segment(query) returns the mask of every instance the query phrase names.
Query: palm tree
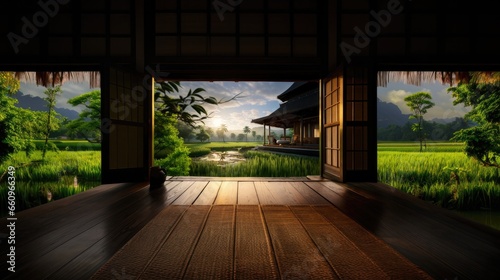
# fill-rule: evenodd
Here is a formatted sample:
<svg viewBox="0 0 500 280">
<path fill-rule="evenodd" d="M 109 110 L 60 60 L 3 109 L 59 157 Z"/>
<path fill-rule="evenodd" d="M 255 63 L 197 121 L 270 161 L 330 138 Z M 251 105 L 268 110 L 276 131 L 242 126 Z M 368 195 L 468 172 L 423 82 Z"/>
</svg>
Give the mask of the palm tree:
<svg viewBox="0 0 500 280">
<path fill-rule="evenodd" d="M 245 126 L 243 130 L 245 134 L 246 141 L 248 142 L 248 138 L 247 137 L 248 133 L 252 132 L 251 131 L 249 127 L 247 126 Z"/>
<path fill-rule="evenodd" d="M 256 140 L 256 131 L 252 131 L 252 135 L 254 139 L 255 142 Z"/>
<path fill-rule="evenodd" d="M 228 132 L 228 128 L 227 128 L 226 124 L 221 124 L 221 125 L 217 130 L 217 134 L 220 139 L 221 137 L 224 143 L 225 141 L 225 133 Z"/>
</svg>

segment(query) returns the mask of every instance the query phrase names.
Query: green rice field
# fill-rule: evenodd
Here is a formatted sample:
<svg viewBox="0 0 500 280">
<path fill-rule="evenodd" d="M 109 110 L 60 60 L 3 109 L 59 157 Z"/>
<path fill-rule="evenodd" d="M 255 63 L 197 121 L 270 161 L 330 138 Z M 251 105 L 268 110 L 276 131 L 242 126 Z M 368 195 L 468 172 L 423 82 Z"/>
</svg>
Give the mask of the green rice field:
<svg viewBox="0 0 500 280">
<path fill-rule="evenodd" d="M 44 161 L 41 160 L 41 151 L 35 151 L 31 158 L 27 158 L 24 152 L 20 152 L 13 155 L 10 160 L 0 166 L 0 175 L 4 175 L 0 182 L 0 213 L 2 217 L 6 214 L 8 187 L 7 180 L 8 174 L 3 172 L 7 171 L 9 166 L 15 166 L 15 190 L 16 212 L 43 204 L 50 201 L 70 196 L 94 187 L 101 184 L 101 151 L 60 151 L 58 152 L 48 151 Z"/>
<path fill-rule="evenodd" d="M 466 210 L 487 209 L 500 209 L 500 177 L 498 168 L 484 167 L 474 160 L 467 157 L 463 151 L 463 143 L 428 143 L 426 151 L 419 153 L 419 143 L 405 143 L 383 142 L 378 144 L 378 175 L 380 181 L 425 200 L 446 208 Z"/>
<path fill-rule="evenodd" d="M 248 151 L 244 153 L 245 161 L 233 164 L 229 164 L 221 165 L 216 162 L 199 161 L 193 160 L 191 165 L 190 176 L 210 176 L 233 177 L 295 177 L 320 174 L 320 170 L 319 159 L 314 157 L 310 157 L 287 155 L 280 155 L 266 152 L 252 151 Z"/>
</svg>

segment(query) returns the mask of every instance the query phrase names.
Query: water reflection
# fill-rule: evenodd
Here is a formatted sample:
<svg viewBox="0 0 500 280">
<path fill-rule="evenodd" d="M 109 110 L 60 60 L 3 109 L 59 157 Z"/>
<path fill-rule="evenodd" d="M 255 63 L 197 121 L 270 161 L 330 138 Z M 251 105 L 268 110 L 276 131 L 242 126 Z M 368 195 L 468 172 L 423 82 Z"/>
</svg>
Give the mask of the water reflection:
<svg viewBox="0 0 500 280">
<path fill-rule="evenodd" d="M 212 151 L 211 153 L 206 156 L 198 158 L 197 160 L 202 161 L 216 162 L 220 165 L 224 165 L 229 164 L 241 162 L 246 160 L 242 153 L 238 151 Z"/>
<path fill-rule="evenodd" d="M 75 176 L 61 176 L 58 181 L 48 181 L 44 182 L 38 181 L 16 181 L 16 212 L 31 208 L 82 192 L 95 187 L 101 185 L 101 181 L 90 181 L 80 180 Z M 2 217 L 7 215 L 7 203 L 2 203 L 0 206 L 0 216 Z"/>
</svg>

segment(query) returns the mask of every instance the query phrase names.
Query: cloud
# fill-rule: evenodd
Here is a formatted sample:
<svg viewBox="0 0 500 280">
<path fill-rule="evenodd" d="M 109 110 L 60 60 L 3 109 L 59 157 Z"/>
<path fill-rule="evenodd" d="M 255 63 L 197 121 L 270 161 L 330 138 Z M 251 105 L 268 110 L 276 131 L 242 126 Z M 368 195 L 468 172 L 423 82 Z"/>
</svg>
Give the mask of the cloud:
<svg viewBox="0 0 500 280">
<path fill-rule="evenodd" d="M 226 109 L 231 108 L 235 108 L 247 105 L 256 105 L 261 106 L 265 105 L 268 101 L 272 101 L 276 100 L 277 96 L 286 90 L 292 83 L 290 82 L 181 82 L 182 88 L 182 94 L 186 94 L 189 89 L 202 88 L 206 90 L 203 95 L 208 96 L 212 96 L 219 100 L 228 100 L 239 94 L 239 96 L 236 100 L 226 103 L 220 105 L 220 107 Z"/>
<path fill-rule="evenodd" d="M 75 107 L 67 103 L 69 99 L 92 90 L 94 90 L 89 87 L 88 82 L 77 83 L 73 82 L 65 82 L 61 87 L 62 93 L 57 99 L 56 103 L 56 107 L 60 108 L 64 108 L 74 110 L 80 112 L 83 108 L 83 106 Z M 34 84 L 29 83 L 21 82 L 20 86 L 20 90 L 23 94 L 28 95 L 44 98 L 46 97 L 44 93 L 46 89 L 45 87 Z"/>
<path fill-rule="evenodd" d="M 387 91 L 387 96 L 384 98 L 380 98 L 384 101 L 392 103 L 397 105 L 404 114 L 409 114 L 410 112 L 409 108 L 406 105 L 406 101 L 405 103 L 404 98 L 410 95 L 411 93 L 404 90 L 392 90 L 388 92 Z"/>
<path fill-rule="evenodd" d="M 397 105 L 401 111 L 405 114 L 411 113 L 403 98 L 409 95 L 420 91 L 431 92 L 432 100 L 435 104 L 434 108 L 429 109 L 424 118 L 428 120 L 431 120 L 435 118 L 444 119 L 448 118 L 463 117 L 466 113 L 470 111 L 470 108 L 463 107 L 462 105 L 454 106 L 453 103 L 453 96 L 446 91 L 450 86 L 437 83 L 425 83 L 420 86 L 409 85 L 402 83 L 391 83 L 386 87 L 378 87 L 378 96 L 382 101 L 389 102 Z"/>
</svg>

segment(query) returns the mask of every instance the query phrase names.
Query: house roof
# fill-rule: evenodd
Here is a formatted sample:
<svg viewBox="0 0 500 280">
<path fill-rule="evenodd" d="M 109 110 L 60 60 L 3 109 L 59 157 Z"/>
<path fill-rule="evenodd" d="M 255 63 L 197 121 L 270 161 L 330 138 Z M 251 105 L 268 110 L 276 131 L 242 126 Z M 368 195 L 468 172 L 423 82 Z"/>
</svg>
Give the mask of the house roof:
<svg viewBox="0 0 500 280">
<path fill-rule="evenodd" d="M 280 104 L 280 107 L 272 113 L 267 116 L 252 120 L 252 123 L 255 123 L 269 125 L 275 127 L 287 128 L 293 126 L 294 122 L 299 121 L 301 119 L 312 117 L 318 115 L 319 101 L 319 89 L 316 82 L 312 84 L 316 86 L 303 92 L 305 84 L 301 84 L 294 87 L 292 86 L 286 91 L 279 96 L 285 94 L 296 96 L 284 103 Z M 293 87 L 293 91 L 289 90 Z"/>
<path fill-rule="evenodd" d="M 301 93 L 309 88 L 312 88 L 316 85 L 313 83 L 307 82 L 303 81 L 305 82 L 294 82 L 289 88 L 279 95 L 278 94 L 277 98 L 284 102 L 292 98 Z"/>
</svg>

